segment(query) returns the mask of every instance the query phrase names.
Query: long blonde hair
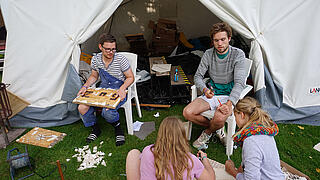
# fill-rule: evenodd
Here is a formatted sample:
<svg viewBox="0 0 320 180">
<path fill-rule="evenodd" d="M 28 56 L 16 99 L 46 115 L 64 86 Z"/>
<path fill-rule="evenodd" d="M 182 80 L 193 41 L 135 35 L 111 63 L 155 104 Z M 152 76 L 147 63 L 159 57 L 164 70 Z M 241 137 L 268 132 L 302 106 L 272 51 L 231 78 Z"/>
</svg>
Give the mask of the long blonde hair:
<svg viewBox="0 0 320 180">
<path fill-rule="evenodd" d="M 166 117 L 160 125 L 156 142 L 153 148 L 151 148 L 154 155 L 154 163 L 156 171 L 156 176 L 157 180 L 165 180 L 169 176 L 173 179 L 178 180 L 182 180 L 184 171 L 187 170 L 187 177 L 191 179 L 190 172 L 194 165 L 190 155 L 190 149 L 188 141 L 186 137 L 186 132 L 184 126 L 182 122 L 179 118 L 175 117 Z M 189 158 L 192 163 L 191 168 L 189 165 Z"/>
<path fill-rule="evenodd" d="M 274 124 L 268 113 L 261 109 L 261 106 L 258 101 L 251 97 L 246 97 L 243 99 L 239 100 L 234 109 L 234 112 L 242 112 L 250 117 L 249 118 L 248 122 L 234 135 L 234 137 L 241 133 L 246 128 L 254 123 L 260 123 L 265 127 L 273 128 L 274 126 Z"/>
</svg>

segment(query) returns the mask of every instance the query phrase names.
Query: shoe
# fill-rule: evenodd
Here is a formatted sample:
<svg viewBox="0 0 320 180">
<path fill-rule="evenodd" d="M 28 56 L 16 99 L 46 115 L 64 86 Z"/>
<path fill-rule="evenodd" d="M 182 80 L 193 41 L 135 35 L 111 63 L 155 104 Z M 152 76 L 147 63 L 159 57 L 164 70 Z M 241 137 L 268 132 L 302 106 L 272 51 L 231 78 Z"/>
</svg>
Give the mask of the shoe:
<svg viewBox="0 0 320 180">
<path fill-rule="evenodd" d="M 204 132 L 206 131 L 202 131 L 201 135 L 199 137 L 196 141 L 193 142 L 193 147 L 197 148 L 199 150 L 203 149 L 207 149 L 208 147 L 209 146 L 205 143 L 208 143 L 212 135 L 212 134 L 209 135 Z"/>
<path fill-rule="evenodd" d="M 101 132 L 100 128 L 99 128 L 98 124 L 94 124 L 92 127 L 92 130 L 88 137 L 86 138 L 86 142 L 89 143 L 90 143 L 95 140 L 100 136 Z"/>
<path fill-rule="evenodd" d="M 223 130 L 221 129 L 220 129 L 216 131 L 216 135 L 224 146 L 226 146 L 226 136 Z"/>
<path fill-rule="evenodd" d="M 125 142 L 125 138 L 123 130 L 122 130 L 119 126 L 115 132 L 116 140 L 115 144 L 117 145 L 115 146 L 120 146 L 124 144 Z"/>
<path fill-rule="evenodd" d="M 89 143 L 90 143 L 98 138 L 101 133 L 102 132 L 96 133 L 98 132 L 94 133 L 93 132 L 90 134 L 89 135 L 86 139 L 86 142 Z"/>
</svg>

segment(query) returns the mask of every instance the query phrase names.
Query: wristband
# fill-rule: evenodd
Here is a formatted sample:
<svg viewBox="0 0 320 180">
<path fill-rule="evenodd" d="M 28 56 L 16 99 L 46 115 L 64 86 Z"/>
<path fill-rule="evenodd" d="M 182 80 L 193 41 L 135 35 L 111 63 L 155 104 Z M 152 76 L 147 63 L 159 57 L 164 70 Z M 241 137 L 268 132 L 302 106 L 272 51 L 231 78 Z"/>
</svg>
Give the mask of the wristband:
<svg viewBox="0 0 320 180">
<path fill-rule="evenodd" d="M 203 161 L 206 157 L 207 159 L 207 156 L 203 156 L 202 159 Z"/>
<path fill-rule="evenodd" d="M 86 86 L 81 86 L 84 87 L 87 89 L 89 88 Z"/>
<path fill-rule="evenodd" d="M 206 89 L 202 92 L 205 94 L 209 89 L 208 88 L 204 88 Z"/>
</svg>

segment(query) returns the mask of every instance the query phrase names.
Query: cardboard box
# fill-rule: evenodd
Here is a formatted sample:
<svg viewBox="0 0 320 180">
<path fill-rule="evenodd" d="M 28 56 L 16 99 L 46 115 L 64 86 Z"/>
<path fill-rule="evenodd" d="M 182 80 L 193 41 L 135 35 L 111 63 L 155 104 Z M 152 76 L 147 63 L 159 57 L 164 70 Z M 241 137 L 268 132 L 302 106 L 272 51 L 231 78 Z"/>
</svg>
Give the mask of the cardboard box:
<svg viewBox="0 0 320 180">
<path fill-rule="evenodd" d="M 128 41 L 143 40 L 144 40 L 144 37 L 142 33 L 137 33 L 139 34 L 129 34 L 125 35 L 125 37 L 127 40 Z"/>
<path fill-rule="evenodd" d="M 142 33 L 137 33 L 139 34 L 129 34 L 125 35 L 126 38 L 129 43 L 130 47 L 130 51 L 139 55 L 141 55 L 143 56 L 148 54 L 148 50 L 146 42 Z"/>
<path fill-rule="evenodd" d="M 176 30 L 176 21 L 165 19 L 159 18 L 158 21 L 158 26 L 160 24 L 161 25 L 165 25 L 165 27 L 169 29 L 173 29 Z"/>
<path fill-rule="evenodd" d="M 153 35 L 152 39 L 152 43 L 165 43 L 172 44 L 176 44 L 178 43 L 178 39 L 166 36 L 161 36 Z"/>
<path fill-rule="evenodd" d="M 158 23 L 156 30 L 156 35 L 173 35 L 175 36 L 177 32 L 175 29 L 170 29 L 163 25 L 159 24 Z"/>
<path fill-rule="evenodd" d="M 157 23 L 156 25 L 154 21 L 149 21 L 149 23 L 148 27 L 152 29 L 153 29 L 153 33 L 151 45 L 151 49 L 153 50 L 153 54 L 156 55 L 166 55 L 171 53 L 177 45 L 178 43 L 178 39 L 176 26 L 176 22 L 171 20 L 166 19 L 162 19 L 160 18 Z"/>
</svg>

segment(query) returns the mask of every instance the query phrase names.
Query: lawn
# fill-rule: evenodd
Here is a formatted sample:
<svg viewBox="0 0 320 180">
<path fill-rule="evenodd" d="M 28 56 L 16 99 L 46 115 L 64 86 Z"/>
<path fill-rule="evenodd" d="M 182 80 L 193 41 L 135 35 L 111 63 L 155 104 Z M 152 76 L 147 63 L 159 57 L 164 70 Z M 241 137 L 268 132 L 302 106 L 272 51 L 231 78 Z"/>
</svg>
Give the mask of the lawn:
<svg viewBox="0 0 320 180">
<path fill-rule="evenodd" d="M 94 142 L 89 145 L 91 149 L 95 146 L 100 146 L 99 142 L 105 141 L 98 150 L 105 152 L 106 167 L 101 165 L 96 168 L 87 169 L 82 171 L 77 171 L 80 163 L 71 156 L 77 153 L 73 150 L 77 147 L 82 147 L 86 145 L 85 138 L 89 133 L 89 129 L 85 128 L 81 121 L 68 125 L 58 127 L 46 128 L 48 129 L 66 133 L 67 135 L 63 140 L 50 149 L 28 145 L 28 149 L 30 156 L 34 162 L 35 166 L 35 171 L 42 176 L 49 174 L 53 169 L 54 171 L 47 179 L 59 179 L 59 175 L 55 165 L 58 159 L 63 165 L 63 172 L 65 179 L 125 179 L 125 161 L 128 151 L 134 148 L 141 150 L 146 146 L 155 142 L 157 132 L 155 131 L 148 136 L 145 140 L 141 140 L 135 136 L 126 135 L 126 144 L 117 148 L 115 144 L 113 128 L 102 119 L 98 119 L 103 131 L 100 137 Z M 279 124 L 280 129 L 280 133 L 276 138 L 277 144 L 281 159 L 302 172 L 306 174 L 312 179 L 320 179 L 320 173 L 315 170 L 320 167 L 320 152 L 313 149 L 314 145 L 320 142 L 320 127 L 300 125 L 302 126 L 295 125 Z M 143 118 L 139 119 L 134 107 L 134 120 L 145 121 L 155 121 L 157 130 L 162 119 L 168 116 L 174 115 L 183 119 L 182 112 L 184 105 L 175 105 L 170 108 L 151 110 L 142 110 Z M 6 149 L 0 149 L 0 179 L 10 179 L 9 172 L 9 165 L 6 161 L 7 151 L 15 147 L 24 152 L 24 145 L 14 142 L 9 145 Z M 228 158 L 225 154 L 225 149 L 222 144 L 218 142 L 216 138 L 213 138 L 209 145 L 207 152 L 209 158 L 214 159 L 222 163 Z M 241 159 L 241 149 L 237 148 L 231 158 L 239 166 Z M 192 138 L 191 142 L 193 142 L 201 132 L 202 127 L 194 125 L 192 133 Z M 124 112 L 122 109 L 120 110 L 122 127 L 126 128 Z M 23 174 L 27 173 L 25 169 L 16 173 L 17 177 L 21 177 Z M 28 179 L 42 179 L 37 174 Z M 160 112 L 160 117 L 156 118 L 153 116 L 156 112 Z M 194 154 L 197 150 L 192 148 Z M 107 155 L 112 152 L 112 156 Z M 69 163 L 65 160 L 69 158 Z"/>
</svg>

